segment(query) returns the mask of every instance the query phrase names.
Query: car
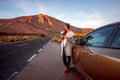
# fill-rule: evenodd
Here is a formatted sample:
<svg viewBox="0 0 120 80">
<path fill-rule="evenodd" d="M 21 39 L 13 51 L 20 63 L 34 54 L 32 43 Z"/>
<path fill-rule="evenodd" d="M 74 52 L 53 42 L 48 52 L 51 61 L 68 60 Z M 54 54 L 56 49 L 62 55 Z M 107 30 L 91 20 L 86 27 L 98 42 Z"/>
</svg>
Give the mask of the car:
<svg viewBox="0 0 120 80">
<path fill-rule="evenodd" d="M 114 22 L 116 23 L 109 24 L 101 27 L 89 33 L 80 39 L 76 40 L 73 49 L 73 63 L 75 68 L 82 74 L 85 79 L 90 80 L 120 80 L 120 22 Z"/>
</svg>

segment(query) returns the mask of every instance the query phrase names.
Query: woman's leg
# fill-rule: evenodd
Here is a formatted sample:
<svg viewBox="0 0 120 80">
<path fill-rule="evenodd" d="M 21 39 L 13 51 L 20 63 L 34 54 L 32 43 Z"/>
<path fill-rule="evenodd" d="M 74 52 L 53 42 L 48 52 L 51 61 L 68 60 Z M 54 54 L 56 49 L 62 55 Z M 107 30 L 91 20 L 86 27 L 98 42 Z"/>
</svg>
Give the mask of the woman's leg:
<svg viewBox="0 0 120 80">
<path fill-rule="evenodd" d="M 64 73 L 66 74 L 68 71 L 68 66 L 67 68 L 68 63 L 67 62 L 67 58 L 64 52 L 63 54 L 63 62 L 65 67 L 64 68 Z"/>
<path fill-rule="evenodd" d="M 71 56 L 67 56 L 68 60 L 67 66 L 68 70 L 71 62 Z"/>
<path fill-rule="evenodd" d="M 67 67 L 67 58 L 66 57 L 64 49 L 63 52 L 63 62 L 65 67 Z"/>
</svg>

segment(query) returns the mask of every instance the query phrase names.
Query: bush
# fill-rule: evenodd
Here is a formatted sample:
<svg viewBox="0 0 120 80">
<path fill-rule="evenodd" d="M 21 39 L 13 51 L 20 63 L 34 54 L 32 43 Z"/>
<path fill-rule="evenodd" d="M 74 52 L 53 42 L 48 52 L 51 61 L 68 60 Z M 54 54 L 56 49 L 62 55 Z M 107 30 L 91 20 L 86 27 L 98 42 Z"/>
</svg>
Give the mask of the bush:
<svg viewBox="0 0 120 80">
<path fill-rule="evenodd" d="M 44 34 L 41 34 L 37 35 L 14 35 L 4 36 L 0 36 L 0 44 L 5 43 L 14 42 L 26 40 L 32 40 L 46 37 L 46 35 Z"/>
<path fill-rule="evenodd" d="M 84 34 L 76 33 L 75 33 L 73 37 L 74 37 L 74 41 L 75 40 L 79 39 L 84 36 Z"/>
<path fill-rule="evenodd" d="M 61 43 L 61 38 L 60 34 L 58 34 L 51 40 L 54 42 Z M 84 36 L 84 34 L 76 33 L 75 33 L 73 37 L 75 41 L 76 40 L 79 39 Z"/>
<path fill-rule="evenodd" d="M 52 40 L 52 42 L 62 43 L 61 42 L 61 37 L 58 33 Z"/>
</svg>

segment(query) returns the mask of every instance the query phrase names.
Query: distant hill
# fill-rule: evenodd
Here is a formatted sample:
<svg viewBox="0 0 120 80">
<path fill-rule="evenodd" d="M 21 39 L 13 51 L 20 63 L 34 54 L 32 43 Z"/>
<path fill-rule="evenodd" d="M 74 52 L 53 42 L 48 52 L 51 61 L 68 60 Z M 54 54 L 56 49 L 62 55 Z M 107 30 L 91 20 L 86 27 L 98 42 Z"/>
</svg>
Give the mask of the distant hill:
<svg viewBox="0 0 120 80">
<path fill-rule="evenodd" d="M 40 15 L 25 16 L 15 18 L 7 19 L 0 19 L 0 35 L 16 34 L 41 34 L 50 35 L 54 35 L 58 33 L 60 33 L 60 31 L 62 31 L 64 27 L 64 23 L 66 23 L 57 19 L 44 14 L 38 14 Z M 83 29 L 85 28 L 81 28 L 73 27 L 72 25 L 71 30 L 75 31 L 73 32 L 81 33 L 85 33 L 85 34 L 91 31 L 92 30 L 94 29 L 87 28 Z"/>
</svg>

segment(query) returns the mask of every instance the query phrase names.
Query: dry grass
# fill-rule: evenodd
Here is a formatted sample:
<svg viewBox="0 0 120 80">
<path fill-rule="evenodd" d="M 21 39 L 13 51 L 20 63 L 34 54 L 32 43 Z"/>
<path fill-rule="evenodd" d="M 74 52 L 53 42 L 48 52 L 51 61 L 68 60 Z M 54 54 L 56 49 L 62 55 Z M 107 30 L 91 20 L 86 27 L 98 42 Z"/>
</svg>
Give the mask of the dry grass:
<svg viewBox="0 0 120 80">
<path fill-rule="evenodd" d="M 74 41 L 75 40 L 79 39 L 85 35 L 86 34 L 75 33 L 73 37 L 74 37 Z"/>
<path fill-rule="evenodd" d="M 19 41 L 30 40 L 38 39 L 46 37 L 47 36 L 39 35 L 15 35 L 17 36 L 13 35 L 15 36 L 12 35 L 10 36 L 0 36 L 0 44 L 5 43 L 15 42 Z"/>
<path fill-rule="evenodd" d="M 59 34 L 55 36 L 52 40 L 54 42 L 61 43 L 61 36 Z M 73 37 L 75 41 L 76 40 L 79 39 L 85 35 L 83 34 L 75 33 Z"/>
<path fill-rule="evenodd" d="M 52 40 L 52 42 L 62 43 L 61 42 L 61 38 L 59 34 L 55 36 Z"/>
</svg>

